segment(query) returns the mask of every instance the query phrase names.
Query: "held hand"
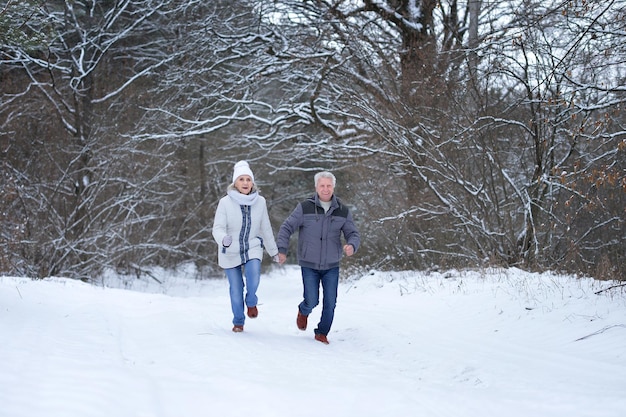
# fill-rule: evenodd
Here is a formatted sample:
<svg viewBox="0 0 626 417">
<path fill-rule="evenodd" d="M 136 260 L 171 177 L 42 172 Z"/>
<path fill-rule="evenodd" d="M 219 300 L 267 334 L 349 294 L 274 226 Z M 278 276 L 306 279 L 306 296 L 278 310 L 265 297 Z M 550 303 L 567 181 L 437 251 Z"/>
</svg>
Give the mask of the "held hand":
<svg viewBox="0 0 626 417">
<path fill-rule="evenodd" d="M 352 256 L 354 253 L 354 247 L 350 244 L 345 244 L 343 248 L 344 252 L 346 255 L 347 256 Z"/>
<path fill-rule="evenodd" d="M 278 256 L 278 263 L 281 265 L 285 262 L 287 257 L 286 254 L 280 253 L 276 256 Z"/>
<path fill-rule="evenodd" d="M 232 243 L 232 237 L 229 235 L 224 236 L 224 237 L 222 241 L 222 245 L 225 247 L 229 247 Z"/>
<path fill-rule="evenodd" d="M 279 254 L 275 255 L 272 257 L 272 261 L 278 263 L 280 263 L 279 255 L 277 255 Z"/>
</svg>

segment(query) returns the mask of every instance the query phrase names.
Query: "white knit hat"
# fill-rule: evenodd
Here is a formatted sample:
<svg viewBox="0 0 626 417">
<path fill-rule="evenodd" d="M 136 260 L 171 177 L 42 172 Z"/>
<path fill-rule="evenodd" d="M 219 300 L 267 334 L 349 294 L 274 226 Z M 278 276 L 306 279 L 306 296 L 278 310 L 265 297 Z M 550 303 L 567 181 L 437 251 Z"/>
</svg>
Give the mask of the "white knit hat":
<svg viewBox="0 0 626 417">
<path fill-rule="evenodd" d="M 237 162 L 234 167 L 232 182 L 235 183 L 238 177 L 242 175 L 249 175 L 251 178 L 253 183 L 254 181 L 254 177 L 253 173 L 250 168 L 248 162 L 242 160 L 242 161 Z"/>
</svg>

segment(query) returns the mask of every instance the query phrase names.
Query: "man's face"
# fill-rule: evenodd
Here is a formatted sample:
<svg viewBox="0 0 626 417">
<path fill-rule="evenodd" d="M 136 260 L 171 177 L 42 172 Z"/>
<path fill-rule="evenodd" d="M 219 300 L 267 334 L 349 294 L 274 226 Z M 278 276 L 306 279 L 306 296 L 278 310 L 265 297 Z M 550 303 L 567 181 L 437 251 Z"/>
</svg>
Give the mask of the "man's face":
<svg viewBox="0 0 626 417">
<path fill-rule="evenodd" d="M 320 201 L 327 202 L 331 200 L 334 190 L 334 188 L 332 183 L 332 179 L 328 178 L 320 178 L 317 183 L 316 187 L 316 191 L 319 197 Z"/>
</svg>

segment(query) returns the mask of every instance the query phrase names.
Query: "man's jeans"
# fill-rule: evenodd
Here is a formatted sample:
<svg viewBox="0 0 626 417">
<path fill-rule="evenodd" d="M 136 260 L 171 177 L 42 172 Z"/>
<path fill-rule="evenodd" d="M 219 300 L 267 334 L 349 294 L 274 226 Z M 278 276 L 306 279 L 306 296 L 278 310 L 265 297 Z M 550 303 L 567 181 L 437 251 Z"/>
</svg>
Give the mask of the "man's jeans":
<svg viewBox="0 0 626 417">
<path fill-rule="evenodd" d="M 320 321 L 317 328 L 314 330 L 315 334 L 322 334 L 327 335 L 330 331 L 333 320 L 337 297 L 339 276 L 339 267 L 326 270 L 319 270 L 303 267 L 301 267 L 304 291 L 303 295 L 304 299 L 299 305 L 299 309 L 302 314 L 308 316 L 314 308 L 319 304 L 320 284 L 323 290 L 322 312 Z"/>
<path fill-rule="evenodd" d="M 233 325 L 243 325 L 245 321 L 244 310 L 244 298 L 243 294 L 244 288 L 243 274 L 245 274 L 247 291 L 246 290 L 245 303 L 248 307 L 253 307 L 257 305 L 258 299 L 256 292 L 260 283 L 261 261 L 258 259 L 252 259 L 242 265 L 232 268 L 224 269 L 229 282 L 230 290 L 230 298 L 233 315 Z"/>
</svg>

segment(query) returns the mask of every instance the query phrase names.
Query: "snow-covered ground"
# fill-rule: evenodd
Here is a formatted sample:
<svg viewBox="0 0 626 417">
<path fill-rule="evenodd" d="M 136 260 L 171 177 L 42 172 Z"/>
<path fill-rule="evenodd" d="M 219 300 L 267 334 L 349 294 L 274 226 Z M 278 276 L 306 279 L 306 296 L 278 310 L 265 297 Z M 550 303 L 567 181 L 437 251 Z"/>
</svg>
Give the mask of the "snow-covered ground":
<svg viewBox="0 0 626 417">
<path fill-rule="evenodd" d="M 195 281 L 184 271 L 174 274 L 160 273 L 161 285 L 152 280 L 136 280 L 130 288 L 112 288 L 63 279 L 32 280 L 12 277 L 0 277 L 0 417 L 231 417 L 381 416 L 466 417 L 626 417 L 626 292 L 622 289 L 599 292 L 612 283 L 547 274 L 531 274 L 516 270 L 374 273 L 342 282 L 329 346 L 315 341 L 312 334 L 322 306 L 313 310 L 306 333 L 296 329 L 295 318 L 302 291 L 299 269 L 293 265 L 264 270 L 259 291 L 259 318 L 247 321 L 243 334 L 231 333 L 231 316 L 226 279 Z"/>
</svg>

